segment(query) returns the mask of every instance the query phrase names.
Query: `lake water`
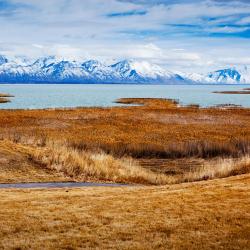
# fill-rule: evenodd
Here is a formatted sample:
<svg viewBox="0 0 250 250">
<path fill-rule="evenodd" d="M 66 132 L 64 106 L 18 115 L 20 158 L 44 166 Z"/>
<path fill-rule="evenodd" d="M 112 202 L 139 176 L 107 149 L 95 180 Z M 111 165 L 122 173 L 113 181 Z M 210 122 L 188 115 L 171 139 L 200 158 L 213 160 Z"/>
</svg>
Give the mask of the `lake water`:
<svg viewBox="0 0 250 250">
<path fill-rule="evenodd" d="M 245 107 L 250 107 L 250 95 L 242 95 L 238 94 L 234 95 L 226 94 L 216 94 L 211 92 L 216 91 L 222 91 L 241 90 L 244 88 L 249 88 L 249 85 L 239 85 L 235 86 L 221 85 L 98 85 L 81 85 L 65 84 L 61 85 L 51 84 L 45 84 L 41 85 L 35 84 L 0 84 L 0 93 L 8 93 L 13 95 L 16 97 L 12 98 L 11 97 L 12 103 L 0 104 L 0 109 L 37 109 L 50 108 L 73 107 L 82 107 L 99 106 L 104 107 L 118 105 L 113 102 L 118 98 L 127 97 L 140 97 L 163 98 L 169 98 L 179 100 L 181 104 L 185 105 L 190 104 L 198 104 L 203 107 L 212 106 L 222 104 L 230 104 L 241 105 Z"/>
</svg>

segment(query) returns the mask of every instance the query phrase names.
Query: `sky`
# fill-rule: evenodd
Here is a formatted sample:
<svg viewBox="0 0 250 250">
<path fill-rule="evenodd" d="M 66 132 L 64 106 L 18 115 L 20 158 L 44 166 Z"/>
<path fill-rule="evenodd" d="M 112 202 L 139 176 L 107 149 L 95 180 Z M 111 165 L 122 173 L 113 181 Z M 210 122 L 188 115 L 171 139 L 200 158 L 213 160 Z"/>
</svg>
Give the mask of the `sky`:
<svg viewBox="0 0 250 250">
<path fill-rule="evenodd" d="M 1 29 L 0 44 L 0 54 L 12 56 L 24 56 L 33 58 L 50 55 L 54 55 L 65 58 L 78 60 L 93 59 L 110 62 L 126 59 L 144 60 L 164 66 L 170 70 L 191 72 L 206 72 L 224 67 L 250 65 L 250 0 L 139 0 L 0 0 L 0 25 Z"/>
</svg>

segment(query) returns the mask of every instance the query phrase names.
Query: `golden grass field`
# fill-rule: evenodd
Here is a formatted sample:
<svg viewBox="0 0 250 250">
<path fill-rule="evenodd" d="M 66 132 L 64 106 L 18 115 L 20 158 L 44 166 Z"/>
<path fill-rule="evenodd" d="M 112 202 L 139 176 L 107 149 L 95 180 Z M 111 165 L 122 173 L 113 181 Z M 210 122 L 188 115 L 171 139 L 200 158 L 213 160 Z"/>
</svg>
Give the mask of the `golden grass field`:
<svg viewBox="0 0 250 250">
<path fill-rule="evenodd" d="M 117 101 L 123 104 L 135 104 L 127 106 L 107 108 L 91 108 L 32 110 L 0 110 L 0 183 L 72 181 L 111 182 L 135 184 L 136 186 L 37 190 L 1 189 L 0 216 L 0 249 L 180 249 L 249 249 L 250 213 L 249 215 L 250 193 L 250 109 L 226 107 L 204 109 L 194 105 L 183 107 L 173 100 L 128 98 Z"/>
<path fill-rule="evenodd" d="M 250 215 L 249 211 L 250 197 L 250 174 L 222 179 L 158 187 L 85 188 L 46 190 L 1 190 L 0 217 L 1 228 L 0 233 L 0 249 L 6 249 L 134 249 L 240 249 L 249 249 L 250 229 Z"/>
</svg>

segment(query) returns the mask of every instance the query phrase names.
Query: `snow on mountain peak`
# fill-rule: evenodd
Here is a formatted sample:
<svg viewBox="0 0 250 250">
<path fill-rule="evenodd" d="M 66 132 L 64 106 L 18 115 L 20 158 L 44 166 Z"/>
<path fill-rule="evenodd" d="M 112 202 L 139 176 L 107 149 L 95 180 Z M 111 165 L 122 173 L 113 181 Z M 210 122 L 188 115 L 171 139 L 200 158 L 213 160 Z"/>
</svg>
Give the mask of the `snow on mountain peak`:
<svg viewBox="0 0 250 250">
<path fill-rule="evenodd" d="M 132 62 L 128 60 L 124 60 L 122 61 L 121 61 L 110 66 L 112 67 L 112 68 L 121 73 L 124 73 L 130 70 L 131 68 L 130 62 Z"/>
<path fill-rule="evenodd" d="M 1 55 L 0 56 L 0 65 L 2 65 L 8 62 L 8 60 L 5 56 Z"/>
<path fill-rule="evenodd" d="M 208 77 L 215 81 L 215 82 L 224 83 L 235 83 L 240 82 L 241 78 L 241 74 L 235 69 L 237 68 L 228 68 L 226 69 L 218 70 L 214 72 L 208 74 Z"/>
<path fill-rule="evenodd" d="M 249 65 L 245 65 L 241 68 L 243 69 L 239 69 L 239 72 L 242 76 L 242 83 L 246 83 L 250 84 L 250 67 Z"/>
<path fill-rule="evenodd" d="M 96 68 L 104 66 L 103 64 L 96 60 L 87 60 L 89 61 L 85 61 L 81 66 L 88 72 L 93 72 Z"/>
<path fill-rule="evenodd" d="M 249 66 L 244 66 L 238 69 L 234 67 L 219 70 L 205 74 L 173 72 L 169 71 L 158 65 L 141 60 L 123 60 L 111 65 L 102 63 L 96 60 L 80 61 L 69 60 L 55 56 L 51 56 L 40 58 L 34 61 L 24 57 L 15 57 L 11 58 L 1 55 L 0 56 L 0 82 L 35 82 L 53 82 L 58 83 L 62 82 L 75 83 L 160 83 L 170 84 L 185 83 L 228 83 L 232 84 L 237 83 L 250 83 L 250 70 Z"/>
<path fill-rule="evenodd" d="M 147 78 L 156 80 L 160 78 L 164 78 L 166 79 L 173 78 L 177 75 L 159 66 L 154 64 L 152 64 L 146 61 L 127 60 L 123 60 L 111 66 L 113 68 L 118 72 L 123 75 L 127 77 L 131 77 L 131 76 L 139 78 Z"/>
<path fill-rule="evenodd" d="M 136 70 L 138 74 L 143 75 L 149 77 L 154 77 L 152 78 L 160 77 L 169 76 L 171 73 L 157 65 L 153 64 L 148 63 L 150 62 L 144 61 L 140 61 L 142 62 L 137 61 L 133 61 L 131 64 L 132 68 Z"/>
<path fill-rule="evenodd" d="M 42 67 L 46 67 L 54 64 L 60 61 L 59 59 L 54 56 L 50 56 L 46 57 L 42 57 L 38 59 L 34 62 L 34 65 L 37 65 L 39 68 L 39 66 Z"/>
</svg>

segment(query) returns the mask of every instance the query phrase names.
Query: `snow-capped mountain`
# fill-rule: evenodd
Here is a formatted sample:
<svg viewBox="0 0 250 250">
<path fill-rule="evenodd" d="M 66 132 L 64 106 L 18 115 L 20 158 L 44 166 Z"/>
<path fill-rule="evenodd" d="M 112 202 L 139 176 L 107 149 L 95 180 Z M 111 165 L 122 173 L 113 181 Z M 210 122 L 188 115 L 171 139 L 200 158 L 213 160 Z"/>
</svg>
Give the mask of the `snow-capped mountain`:
<svg viewBox="0 0 250 250">
<path fill-rule="evenodd" d="M 8 62 L 8 59 L 4 56 L 0 55 L 0 65 L 2 65 Z"/>
<path fill-rule="evenodd" d="M 206 74 L 174 72 L 169 71 L 157 65 L 145 61 L 127 60 L 120 61 L 111 65 L 100 62 L 96 60 L 78 61 L 69 60 L 52 56 L 37 59 L 33 61 L 24 57 L 15 57 L 11 58 L 0 55 L 0 82 L 13 83 L 133 83 L 156 84 L 181 84 L 185 83 L 194 84 L 204 84 L 208 83 L 213 84 L 227 84 L 250 83 L 250 68 L 246 66 L 238 69 L 234 68 L 231 68 L 219 70 Z"/>
<path fill-rule="evenodd" d="M 218 70 L 207 74 L 189 73 L 191 74 L 181 74 L 185 79 L 189 79 L 191 81 L 195 83 L 205 83 L 216 84 L 214 83 L 221 84 L 250 84 L 250 68 L 246 66 L 242 68 L 237 69 L 234 67 L 235 68 L 230 68 Z"/>
<path fill-rule="evenodd" d="M 82 62 L 71 61 L 54 57 L 50 57 L 40 58 L 31 63 L 20 63 L 20 59 L 9 61 L 6 57 L 2 56 L 0 59 L 0 82 L 29 83 L 31 82 L 36 83 L 83 83 L 179 83 L 183 82 L 183 78 L 179 75 L 166 70 L 157 65 L 154 65 L 144 61 L 124 60 L 111 65 L 107 65 L 95 60 L 90 60 Z"/>
<path fill-rule="evenodd" d="M 118 75 L 118 78 L 121 78 L 129 82 L 134 80 L 135 79 L 140 82 L 163 82 L 161 83 L 168 82 L 172 82 L 173 83 L 178 82 L 182 82 L 184 79 L 179 75 L 169 71 L 157 65 L 144 61 L 125 60 L 110 66 Z"/>
<path fill-rule="evenodd" d="M 250 66 L 244 66 L 243 68 L 239 70 L 239 74 L 240 73 L 242 77 L 241 78 L 241 83 L 248 83 L 249 85 L 250 81 Z"/>
<path fill-rule="evenodd" d="M 208 74 L 208 78 L 211 79 L 212 82 L 225 83 L 231 84 L 234 83 L 240 83 L 241 79 L 241 74 L 234 68 L 229 68 L 227 69 L 219 70 Z"/>
</svg>

